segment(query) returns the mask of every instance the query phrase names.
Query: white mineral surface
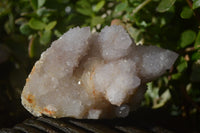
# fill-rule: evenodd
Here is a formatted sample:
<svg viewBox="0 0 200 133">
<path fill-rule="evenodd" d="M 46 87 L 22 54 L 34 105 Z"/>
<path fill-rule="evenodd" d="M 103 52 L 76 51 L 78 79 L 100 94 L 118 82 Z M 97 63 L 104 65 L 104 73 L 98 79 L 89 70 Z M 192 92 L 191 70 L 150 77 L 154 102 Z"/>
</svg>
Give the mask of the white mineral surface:
<svg viewBox="0 0 200 133">
<path fill-rule="evenodd" d="M 89 27 L 81 28 L 77 27 L 70 30 L 57 40 L 52 43 L 51 47 L 46 50 L 35 64 L 27 80 L 21 96 L 24 107 L 35 116 L 45 115 L 56 118 L 65 117 L 83 118 L 96 119 L 103 118 L 124 117 L 128 115 L 129 111 L 136 109 L 140 103 L 146 90 L 145 83 L 153 80 L 162 75 L 166 70 L 171 68 L 178 55 L 174 52 L 153 46 L 136 46 L 126 31 L 120 26 L 106 26 L 101 32 L 92 34 Z"/>
</svg>

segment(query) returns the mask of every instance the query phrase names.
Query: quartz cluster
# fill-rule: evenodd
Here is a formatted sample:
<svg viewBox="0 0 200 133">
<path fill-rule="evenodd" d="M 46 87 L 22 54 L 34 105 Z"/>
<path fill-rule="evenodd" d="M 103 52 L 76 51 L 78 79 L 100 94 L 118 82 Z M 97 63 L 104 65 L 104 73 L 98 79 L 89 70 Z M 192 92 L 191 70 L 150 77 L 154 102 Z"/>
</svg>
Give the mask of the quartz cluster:
<svg viewBox="0 0 200 133">
<path fill-rule="evenodd" d="M 71 29 L 63 35 L 57 40 L 53 42 L 50 48 L 43 52 L 40 59 L 35 64 L 27 80 L 21 96 L 24 107 L 35 116 L 45 115 L 56 118 L 65 117 L 96 119 L 103 118 L 123 117 L 127 116 L 129 112 L 137 108 L 141 101 L 146 90 L 145 83 L 153 80 L 160 76 L 168 69 L 170 69 L 178 56 L 175 52 L 154 46 L 136 46 L 135 44 L 123 27 L 119 26 L 107 26 L 99 33 L 91 33 L 89 27 L 80 28 L 78 27 Z"/>
</svg>

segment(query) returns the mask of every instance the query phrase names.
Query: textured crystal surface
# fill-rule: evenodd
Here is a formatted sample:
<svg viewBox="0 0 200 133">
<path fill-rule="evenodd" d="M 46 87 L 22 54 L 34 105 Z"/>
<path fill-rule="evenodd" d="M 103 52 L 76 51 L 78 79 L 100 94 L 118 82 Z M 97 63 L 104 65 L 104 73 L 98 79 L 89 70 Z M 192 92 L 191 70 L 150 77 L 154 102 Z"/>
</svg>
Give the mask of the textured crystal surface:
<svg viewBox="0 0 200 133">
<path fill-rule="evenodd" d="M 81 28 L 78 27 L 71 29 L 58 39 L 52 43 L 51 47 L 46 50 L 35 64 L 30 74 L 27 79 L 25 86 L 22 93 L 22 103 L 27 110 L 36 116 L 46 115 L 57 118 L 63 117 L 86 118 L 92 119 L 107 118 L 126 116 L 128 112 L 137 108 L 146 90 L 145 83 L 157 78 L 163 74 L 166 70 L 171 68 L 178 55 L 174 52 L 153 46 L 136 46 L 126 31 L 120 26 L 106 26 L 101 32 L 92 34 L 89 27 Z M 115 113 L 118 109 L 120 112 Z"/>
</svg>

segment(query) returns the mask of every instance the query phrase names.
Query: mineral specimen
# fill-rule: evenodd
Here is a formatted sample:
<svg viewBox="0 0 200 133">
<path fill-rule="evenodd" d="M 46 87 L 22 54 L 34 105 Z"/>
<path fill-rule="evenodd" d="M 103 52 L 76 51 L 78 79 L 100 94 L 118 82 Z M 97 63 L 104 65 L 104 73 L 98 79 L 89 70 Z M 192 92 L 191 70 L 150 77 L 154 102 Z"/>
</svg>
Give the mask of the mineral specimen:
<svg viewBox="0 0 200 133">
<path fill-rule="evenodd" d="M 168 69 L 170 69 L 178 56 L 177 53 L 154 46 L 136 46 L 126 31 L 120 26 L 106 26 L 101 32 L 92 34 L 89 27 L 81 28 L 78 27 L 71 29 L 58 39 L 52 43 L 51 47 L 46 50 L 35 64 L 27 80 L 21 96 L 24 107 L 35 116 L 41 116 L 42 114 L 56 118 L 64 117 L 85 118 L 92 119 L 120 117 L 126 117 L 129 112 L 137 108 L 141 101 L 146 90 L 145 83 L 153 80 L 160 76 Z"/>
</svg>

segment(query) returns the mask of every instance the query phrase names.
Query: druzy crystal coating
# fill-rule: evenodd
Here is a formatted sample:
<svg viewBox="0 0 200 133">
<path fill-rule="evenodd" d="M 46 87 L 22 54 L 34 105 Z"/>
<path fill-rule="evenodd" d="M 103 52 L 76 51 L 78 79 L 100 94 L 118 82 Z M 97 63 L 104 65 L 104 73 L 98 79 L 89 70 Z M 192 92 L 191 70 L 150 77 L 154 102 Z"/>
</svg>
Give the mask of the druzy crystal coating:
<svg viewBox="0 0 200 133">
<path fill-rule="evenodd" d="M 142 99 L 146 89 L 145 85 L 146 83 L 155 79 L 163 74 L 168 69 L 170 69 L 178 56 L 175 52 L 154 46 L 136 46 L 132 39 L 122 26 L 107 26 L 98 33 L 91 33 L 89 27 L 80 28 L 78 27 L 71 29 L 63 35 L 57 40 L 53 42 L 50 48 L 43 52 L 39 60 L 35 64 L 27 80 L 22 93 L 22 103 L 27 110 L 36 116 L 46 115 L 54 118 L 67 117 L 95 119 L 106 118 L 123 117 L 127 116 L 129 112 L 137 108 Z M 116 112 L 118 110 L 121 112 Z"/>
</svg>

